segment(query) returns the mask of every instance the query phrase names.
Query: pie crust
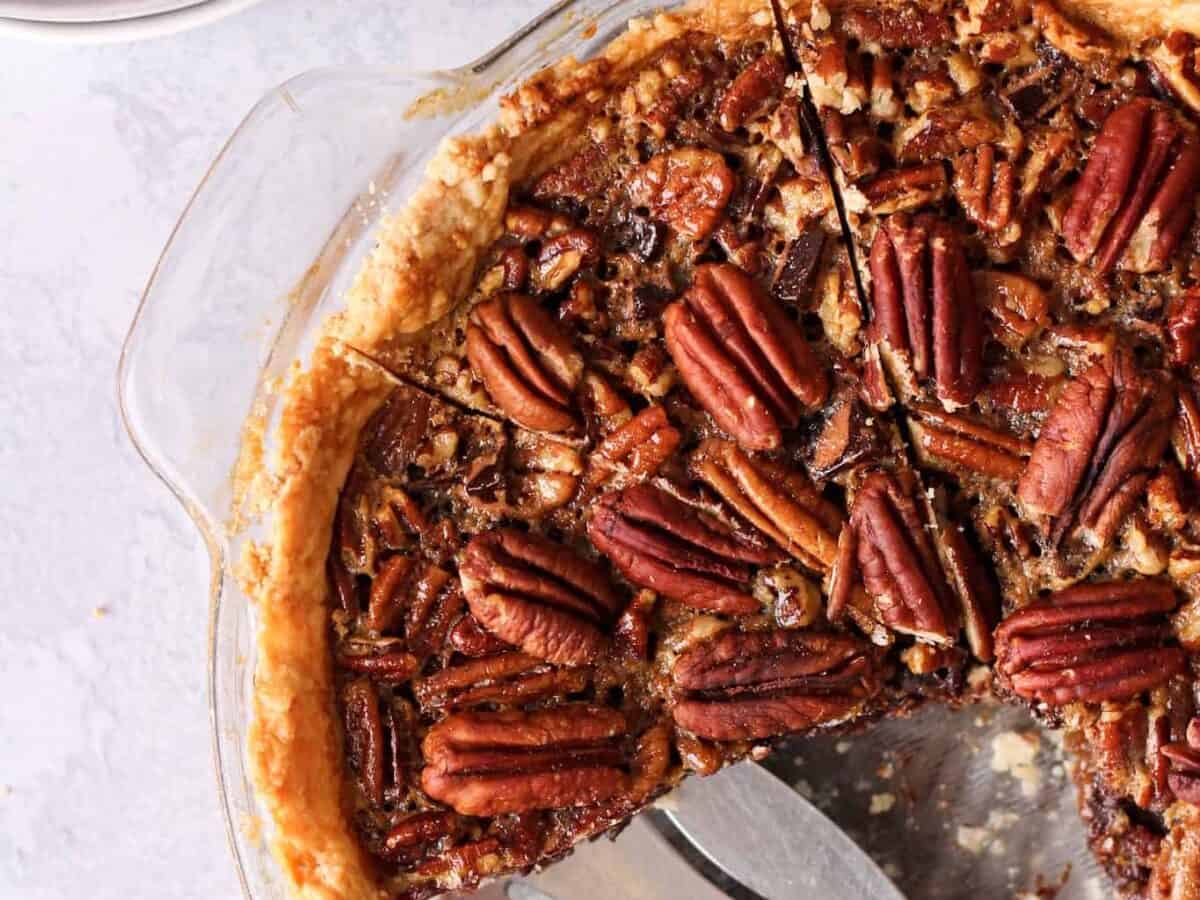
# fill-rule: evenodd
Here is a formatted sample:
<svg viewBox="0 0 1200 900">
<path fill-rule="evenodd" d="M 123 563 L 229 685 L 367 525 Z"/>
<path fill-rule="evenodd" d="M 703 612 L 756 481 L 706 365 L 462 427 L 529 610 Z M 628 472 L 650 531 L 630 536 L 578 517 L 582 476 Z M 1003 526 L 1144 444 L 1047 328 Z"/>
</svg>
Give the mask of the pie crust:
<svg viewBox="0 0 1200 900">
<path fill-rule="evenodd" d="M 296 367 L 283 390 L 281 419 L 273 436 L 275 452 L 254 481 L 268 512 L 269 536 L 250 547 L 240 565 L 240 577 L 257 610 L 259 629 L 249 753 L 257 792 L 273 821 L 271 846 L 296 897 L 359 898 L 389 896 L 355 832 L 344 803 L 342 735 L 335 707 L 326 561 L 339 495 L 353 461 L 360 432 L 395 384 L 364 358 L 383 358 L 446 315 L 470 293 L 486 251 L 500 235 L 511 188 L 553 167 L 579 149 L 590 114 L 661 46 L 692 29 L 728 38 L 773 27 L 766 0 L 710 0 L 630 23 L 629 30 L 589 61 L 565 60 L 539 73 L 504 101 L 499 121 L 483 133 L 446 139 L 428 167 L 425 180 L 406 207 L 382 226 L 375 247 L 349 292 L 344 311 L 332 318 L 306 368 Z M 1135 45 L 1173 30 L 1200 34 L 1200 2 L 1074 0 L 1059 7 Z M 1176 882 L 1154 896 L 1177 900 L 1200 899 L 1200 812 L 1177 804 L 1162 851 L 1179 861 L 1171 871 Z M 823 11 L 805 2 L 786 4 L 792 17 L 804 22 Z"/>
</svg>

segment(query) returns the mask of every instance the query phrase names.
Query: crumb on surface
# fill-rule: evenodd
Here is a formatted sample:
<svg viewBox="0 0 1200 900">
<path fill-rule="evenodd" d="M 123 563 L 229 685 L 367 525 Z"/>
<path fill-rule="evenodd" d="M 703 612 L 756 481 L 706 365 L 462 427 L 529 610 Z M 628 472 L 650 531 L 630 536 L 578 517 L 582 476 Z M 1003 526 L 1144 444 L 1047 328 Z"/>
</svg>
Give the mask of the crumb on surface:
<svg viewBox="0 0 1200 900">
<path fill-rule="evenodd" d="M 1042 740 L 1036 731 L 1006 731 L 994 736 L 992 743 L 992 751 L 991 768 L 993 772 L 1009 774 L 1021 782 L 1022 792 L 1027 797 L 1036 796 L 1041 784 L 1041 774 L 1035 762 Z"/>
<path fill-rule="evenodd" d="M 959 825 L 956 834 L 956 842 L 958 846 L 971 853 L 976 855 L 980 854 L 989 842 L 989 833 L 986 828 L 973 826 Z"/>
<path fill-rule="evenodd" d="M 869 814 L 873 816 L 884 814 L 891 811 L 894 807 L 896 802 L 896 797 L 893 793 L 887 792 L 874 794 L 870 798 Z"/>
</svg>

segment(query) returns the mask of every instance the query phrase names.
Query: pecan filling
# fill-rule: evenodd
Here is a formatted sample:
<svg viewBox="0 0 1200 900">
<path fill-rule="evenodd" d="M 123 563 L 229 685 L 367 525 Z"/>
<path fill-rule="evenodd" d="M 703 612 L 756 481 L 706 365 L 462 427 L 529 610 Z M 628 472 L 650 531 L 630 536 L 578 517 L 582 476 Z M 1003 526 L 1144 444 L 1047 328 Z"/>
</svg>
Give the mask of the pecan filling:
<svg viewBox="0 0 1200 900">
<path fill-rule="evenodd" d="M 580 151 L 517 187 L 468 300 L 420 339 L 383 360 L 401 384 L 366 428 L 341 498 L 328 566 L 348 807 L 392 894 L 416 899 L 557 859 L 580 840 L 611 829 L 691 772 L 707 774 L 784 736 L 857 727 L 930 701 L 971 701 L 965 677 L 1067 729 L 1092 815 L 1093 845 L 1123 893 L 1138 897 L 1180 866 L 1165 821 L 1200 799 L 1197 655 L 1200 650 L 1200 405 L 1192 383 L 1200 338 L 1200 227 L 1194 222 L 1200 143 L 1184 106 L 1197 99 L 1193 45 L 1180 38 L 1129 51 L 1042 1 L 964 0 L 944 15 L 905 2 L 888 14 L 855 5 L 785 27 L 803 71 L 790 73 L 779 35 L 765 29 L 735 41 L 682 33 L 595 107 Z M 1145 828 L 1118 830 L 1115 810 L 1136 808 Z"/>
</svg>

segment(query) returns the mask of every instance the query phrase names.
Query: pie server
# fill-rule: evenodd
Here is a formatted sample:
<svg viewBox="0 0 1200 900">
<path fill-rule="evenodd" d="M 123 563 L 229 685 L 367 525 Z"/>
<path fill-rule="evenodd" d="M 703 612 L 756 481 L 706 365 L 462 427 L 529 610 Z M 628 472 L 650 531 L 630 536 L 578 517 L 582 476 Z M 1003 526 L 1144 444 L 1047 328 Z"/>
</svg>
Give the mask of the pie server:
<svg viewBox="0 0 1200 900">
<path fill-rule="evenodd" d="M 739 885 L 728 893 L 697 866 L 676 850 L 657 826 L 655 814 L 636 818 L 615 841 L 600 840 L 579 848 L 571 861 L 533 876 L 494 885 L 479 900 L 609 900 L 616 895 L 629 900 L 718 900 L 728 897 L 773 900 L 816 898 L 823 900 L 905 900 L 898 890 L 873 861 L 840 828 L 786 784 L 755 763 L 741 763 L 708 778 L 690 778 L 660 803 L 666 819 L 723 875 Z"/>
</svg>

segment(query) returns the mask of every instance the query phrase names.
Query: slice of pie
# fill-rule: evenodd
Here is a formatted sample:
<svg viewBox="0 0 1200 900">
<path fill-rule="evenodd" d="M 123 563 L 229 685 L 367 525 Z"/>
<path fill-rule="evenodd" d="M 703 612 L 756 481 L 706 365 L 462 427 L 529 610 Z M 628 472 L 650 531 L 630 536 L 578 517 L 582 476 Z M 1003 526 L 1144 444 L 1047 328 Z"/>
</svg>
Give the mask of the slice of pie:
<svg viewBox="0 0 1200 900">
<path fill-rule="evenodd" d="M 1194 6 L 968 0 L 949 4 L 783 3 L 714 0 L 636 22 L 596 58 L 549 67 L 504 100 L 500 121 L 486 133 L 447 140 L 407 209 L 385 225 L 340 314 L 286 390 L 269 484 L 271 534 L 242 560 L 260 619 L 251 756 L 278 858 L 298 897 L 424 898 L 559 860 L 581 840 L 612 831 L 683 778 L 766 752 L 785 735 L 862 730 L 881 718 L 990 695 L 1030 707 L 1049 727 L 1064 728 L 1093 848 L 1120 896 L 1200 900 L 1200 519 L 1200 398 L 1193 385 L 1200 335 L 1198 13 Z"/>
</svg>

